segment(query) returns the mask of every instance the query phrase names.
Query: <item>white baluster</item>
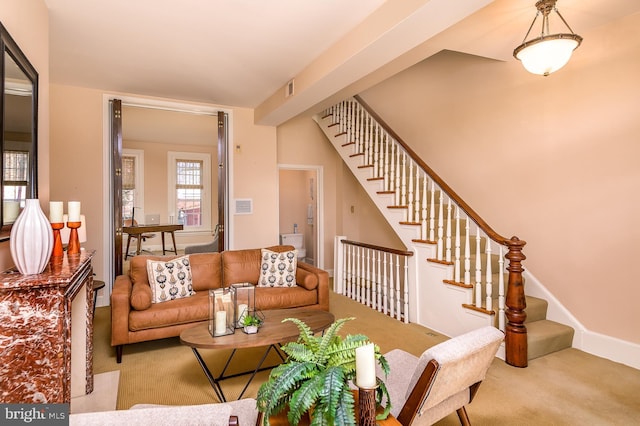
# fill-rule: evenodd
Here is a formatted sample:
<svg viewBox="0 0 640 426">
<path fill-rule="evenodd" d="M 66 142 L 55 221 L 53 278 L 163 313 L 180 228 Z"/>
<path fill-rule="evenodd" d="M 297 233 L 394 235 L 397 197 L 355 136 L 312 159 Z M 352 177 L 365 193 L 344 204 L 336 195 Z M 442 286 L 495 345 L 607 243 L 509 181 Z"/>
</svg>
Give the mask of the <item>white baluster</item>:
<svg viewBox="0 0 640 426">
<path fill-rule="evenodd" d="M 431 201 L 430 208 L 429 229 L 429 241 L 435 241 L 435 184 L 433 180 L 431 182 Z"/>
<path fill-rule="evenodd" d="M 413 189 L 413 161 L 409 160 L 409 173 L 408 171 L 409 176 L 408 189 L 407 212 L 407 222 L 413 222 L 413 201 L 414 203 L 413 196 L 414 196 Z"/>
<path fill-rule="evenodd" d="M 449 197 L 447 209 L 446 233 L 446 254 L 445 258 L 446 262 L 451 262 L 451 250 L 452 238 L 451 240 L 452 234 L 451 230 L 452 222 L 452 209 L 451 200 Z"/>
<path fill-rule="evenodd" d="M 396 294 L 395 298 L 396 304 L 396 317 L 399 321 L 401 318 L 401 310 L 400 287 L 401 283 L 400 276 L 400 256 L 396 254 L 396 288 L 395 286 Z"/>
<path fill-rule="evenodd" d="M 486 279 L 485 288 L 486 295 L 485 296 L 485 308 L 490 311 L 492 308 L 492 261 L 491 256 L 492 252 L 491 247 L 491 241 L 487 238 L 486 249 L 486 253 L 487 257 L 486 262 L 486 268 L 485 275 Z"/>
<path fill-rule="evenodd" d="M 428 193 L 427 189 L 428 181 L 426 173 L 423 179 L 422 198 L 422 218 L 421 235 L 421 239 L 426 240 L 428 239 L 428 234 L 427 219 L 428 221 L 427 209 Z"/>
<path fill-rule="evenodd" d="M 389 272 L 389 315 L 394 318 L 394 305 L 393 300 L 395 292 L 394 271 L 394 263 L 393 261 L 394 255 L 390 254 L 389 256 L 390 260 L 389 267 L 390 267 Z"/>
<path fill-rule="evenodd" d="M 499 258 L 498 262 L 500 274 L 499 272 L 498 293 L 499 293 L 498 302 L 498 310 L 499 308 L 498 317 L 499 329 L 504 332 L 505 328 L 505 294 L 504 271 L 504 262 L 503 249 L 501 245 L 499 248 Z"/>
<path fill-rule="evenodd" d="M 346 285 L 345 294 L 347 297 L 351 298 L 352 279 L 352 264 L 351 260 L 352 252 L 352 248 L 351 244 L 346 246 L 347 256 L 346 262 L 347 270 L 347 280 Z"/>
<path fill-rule="evenodd" d="M 383 295 L 382 299 L 383 301 L 383 313 L 386 315 L 388 311 L 388 291 L 389 281 L 388 277 L 387 264 L 388 264 L 387 259 L 390 256 L 386 253 L 384 253 L 383 266 Z"/>
<path fill-rule="evenodd" d="M 444 204 L 443 193 L 444 192 L 440 191 L 440 196 L 438 214 L 438 223 L 437 246 L 437 260 L 442 261 L 443 259 L 443 255 L 444 221 Z"/>
<path fill-rule="evenodd" d="M 407 204 L 406 191 L 407 193 L 406 182 L 407 184 L 406 177 L 406 163 L 407 161 L 406 154 L 403 150 L 402 153 L 402 170 L 401 168 L 402 173 L 401 180 L 402 178 L 401 185 L 401 206 L 406 206 Z"/>
<path fill-rule="evenodd" d="M 482 277 L 481 264 L 482 266 L 481 257 L 481 239 L 480 230 L 478 226 L 476 237 L 476 247 L 475 254 L 476 252 L 475 269 L 475 305 L 477 308 L 481 308 L 482 296 L 482 290 L 481 281 Z"/>
<path fill-rule="evenodd" d="M 409 295 L 408 291 L 409 275 L 409 269 L 408 258 L 404 255 L 404 287 L 403 285 L 404 290 L 403 295 L 404 305 L 403 309 L 404 313 L 404 322 L 407 323 L 409 322 L 409 306 L 408 301 Z"/>
<path fill-rule="evenodd" d="M 371 297 L 371 262 L 370 264 L 371 249 L 367 249 L 366 252 L 366 292 L 365 303 L 368 307 L 370 305 Z"/>
<path fill-rule="evenodd" d="M 400 161 L 400 157 L 401 155 L 399 149 L 399 145 L 394 141 L 396 152 L 396 168 L 395 185 L 396 199 L 395 205 L 397 206 L 401 205 L 400 177 L 401 172 Z"/>
<path fill-rule="evenodd" d="M 381 297 L 381 258 L 383 254 L 383 251 L 378 251 L 377 255 L 376 264 L 377 268 L 376 281 L 375 279 L 376 285 L 376 296 L 375 301 L 376 299 L 375 308 L 376 310 L 381 311 L 381 302 L 382 304 Z"/>
<path fill-rule="evenodd" d="M 461 279 L 461 270 L 460 272 L 461 264 L 460 258 L 461 254 L 460 226 L 460 208 L 456 206 L 456 212 L 455 249 L 454 274 L 454 281 L 459 283 Z"/>
<path fill-rule="evenodd" d="M 419 223 L 420 221 L 420 169 L 416 164 L 415 192 L 414 203 L 414 220 L 412 221 Z"/>
<path fill-rule="evenodd" d="M 464 273 L 464 283 L 468 285 L 471 283 L 470 272 L 470 250 L 471 252 L 470 243 L 470 230 L 469 219 L 467 216 L 466 220 L 465 229 L 466 234 L 465 237 L 465 251 L 464 260 L 465 258 L 464 265 L 465 270 Z M 470 296 L 468 302 L 471 303 L 472 296 L 471 298 Z"/>
<path fill-rule="evenodd" d="M 379 140 L 380 136 L 380 128 L 378 123 L 376 122 L 375 128 L 374 139 L 374 156 L 373 163 L 374 167 L 373 171 L 373 175 L 372 177 L 376 178 L 381 175 L 379 169 L 380 144 Z"/>
<path fill-rule="evenodd" d="M 383 137 L 384 141 L 384 174 L 383 172 L 384 180 L 384 191 L 389 191 L 389 166 L 390 162 L 389 143 L 389 136 L 385 130 Z"/>
</svg>

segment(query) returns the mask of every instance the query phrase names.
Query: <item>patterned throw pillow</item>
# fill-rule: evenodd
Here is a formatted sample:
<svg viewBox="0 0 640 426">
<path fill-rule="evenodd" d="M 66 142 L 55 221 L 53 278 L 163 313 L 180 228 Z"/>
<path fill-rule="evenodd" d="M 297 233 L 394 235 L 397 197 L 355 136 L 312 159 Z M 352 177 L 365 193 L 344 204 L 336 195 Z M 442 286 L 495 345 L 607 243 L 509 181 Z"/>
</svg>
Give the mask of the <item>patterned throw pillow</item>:
<svg viewBox="0 0 640 426">
<path fill-rule="evenodd" d="M 152 303 L 158 303 L 181 298 L 189 297 L 195 294 L 192 284 L 192 278 L 189 259 L 189 255 L 166 261 L 157 261 L 147 260 L 147 265 L 148 279 L 152 292 Z"/>
<path fill-rule="evenodd" d="M 265 249 L 261 249 L 261 266 L 260 275 L 257 286 L 260 287 L 274 287 L 279 288 L 296 286 L 297 250 L 282 252 L 276 252 Z"/>
</svg>

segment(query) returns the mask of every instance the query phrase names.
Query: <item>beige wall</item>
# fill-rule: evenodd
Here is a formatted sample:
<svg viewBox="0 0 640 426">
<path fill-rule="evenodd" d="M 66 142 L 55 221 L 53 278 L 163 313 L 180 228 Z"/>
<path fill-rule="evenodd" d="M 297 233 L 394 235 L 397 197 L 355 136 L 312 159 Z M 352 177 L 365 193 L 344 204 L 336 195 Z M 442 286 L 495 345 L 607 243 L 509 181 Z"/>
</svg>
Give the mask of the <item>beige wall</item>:
<svg viewBox="0 0 640 426">
<path fill-rule="evenodd" d="M 45 213 L 48 213 L 49 189 L 49 89 L 49 26 L 48 11 L 43 0 L 26 1 L 22 0 L 0 0 L 0 21 L 12 37 L 39 74 L 38 115 L 38 197 Z M 0 243 L 0 271 L 14 265 L 9 249 L 9 241 Z"/>
<path fill-rule="evenodd" d="M 524 266 L 535 276 L 590 330 L 640 344 L 637 322 L 632 319 L 640 293 L 630 268 L 640 256 L 640 232 L 635 222 L 640 215 L 640 151 L 638 114 L 640 110 L 640 13 L 607 26 L 582 35 L 585 41 L 565 68 L 548 77 L 534 76 L 523 70 L 517 61 L 500 62 L 449 52 L 443 52 L 364 92 L 363 97 L 419 155 L 495 229 L 507 237 L 515 235 L 527 241 Z"/>
<path fill-rule="evenodd" d="M 88 240 L 84 247 L 97 250 L 94 268 L 98 277 L 108 277 L 104 260 L 107 243 L 103 239 L 103 231 L 108 224 L 109 213 L 104 205 L 103 191 L 108 190 L 108 182 L 104 179 L 105 173 L 103 114 L 103 97 L 106 91 L 51 84 L 51 109 L 52 115 L 51 138 L 52 166 L 51 193 L 53 198 L 65 201 L 75 199 L 82 201 L 82 209 L 88 220 Z M 258 247 L 277 243 L 278 215 L 273 207 L 277 202 L 277 180 L 275 127 L 254 126 L 251 110 L 236 108 L 230 109 L 232 118 L 231 135 L 234 145 L 241 145 L 240 152 L 232 152 L 233 184 L 231 198 L 252 198 L 254 202 L 254 214 L 250 216 L 231 216 L 234 223 L 233 232 L 228 236 L 231 248 Z M 134 95 L 116 94 L 125 97 Z"/>
<path fill-rule="evenodd" d="M 324 269 L 333 270 L 334 240 L 335 235 L 345 235 L 350 239 L 395 248 L 404 249 L 403 245 L 368 196 L 348 169 L 318 126 L 309 116 L 299 116 L 277 127 L 278 141 L 278 163 L 288 165 L 321 166 L 323 170 L 323 216 L 324 262 Z M 351 206 L 355 207 L 351 213 Z M 288 226 L 281 223 L 281 227 Z"/>
</svg>

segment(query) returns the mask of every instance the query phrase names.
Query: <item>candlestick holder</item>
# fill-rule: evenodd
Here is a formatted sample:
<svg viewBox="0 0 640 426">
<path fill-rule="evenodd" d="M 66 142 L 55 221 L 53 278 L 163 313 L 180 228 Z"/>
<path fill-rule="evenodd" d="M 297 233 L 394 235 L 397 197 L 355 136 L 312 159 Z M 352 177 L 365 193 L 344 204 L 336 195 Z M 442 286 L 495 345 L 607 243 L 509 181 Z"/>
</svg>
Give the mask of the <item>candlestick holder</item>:
<svg viewBox="0 0 640 426">
<path fill-rule="evenodd" d="M 359 413 L 358 418 L 358 426 L 376 426 L 376 393 L 380 383 L 378 378 L 374 387 L 368 388 L 358 386 L 358 409 Z"/>
<path fill-rule="evenodd" d="M 71 255 L 72 254 L 79 254 L 81 250 L 80 249 L 80 243 L 78 233 L 78 229 L 81 225 L 83 223 L 79 221 L 77 222 L 67 222 L 67 226 L 70 230 L 69 236 L 69 240 L 67 248 L 67 254 Z"/>
<path fill-rule="evenodd" d="M 54 244 L 53 246 L 52 257 L 61 257 L 64 253 L 60 230 L 64 228 L 64 223 L 50 223 L 53 231 Z"/>
</svg>

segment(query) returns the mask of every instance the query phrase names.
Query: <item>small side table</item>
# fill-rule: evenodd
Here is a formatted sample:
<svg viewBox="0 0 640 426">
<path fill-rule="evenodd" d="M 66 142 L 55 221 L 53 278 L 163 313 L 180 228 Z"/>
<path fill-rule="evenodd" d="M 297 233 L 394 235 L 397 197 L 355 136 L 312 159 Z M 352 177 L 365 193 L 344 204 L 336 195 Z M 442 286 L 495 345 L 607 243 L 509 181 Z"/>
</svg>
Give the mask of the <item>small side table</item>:
<svg viewBox="0 0 640 426">
<path fill-rule="evenodd" d="M 105 287 L 105 282 L 103 281 L 93 279 L 93 294 L 94 298 L 93 303 L 93 309 L 94 315 L 95 317 L 95 312 L 97 300 L 97 291 Z"/>
</svg>

